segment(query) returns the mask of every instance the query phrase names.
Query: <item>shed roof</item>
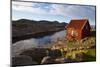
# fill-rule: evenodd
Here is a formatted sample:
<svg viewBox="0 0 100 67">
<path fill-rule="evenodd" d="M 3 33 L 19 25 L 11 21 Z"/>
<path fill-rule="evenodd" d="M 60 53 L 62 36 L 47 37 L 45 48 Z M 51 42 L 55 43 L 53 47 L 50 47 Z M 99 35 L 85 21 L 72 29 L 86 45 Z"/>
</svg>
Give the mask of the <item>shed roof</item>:
<svg viewBox="0 0 100 67">
<path fill-rule="evenodd" d="M 76 20 L 71 20 L 70 22 L 66 27 L 66 28 L 70 28 L 81 29 L 84 27 L 88 20 L 86 19 L 74 19 Z"/>
</svg>

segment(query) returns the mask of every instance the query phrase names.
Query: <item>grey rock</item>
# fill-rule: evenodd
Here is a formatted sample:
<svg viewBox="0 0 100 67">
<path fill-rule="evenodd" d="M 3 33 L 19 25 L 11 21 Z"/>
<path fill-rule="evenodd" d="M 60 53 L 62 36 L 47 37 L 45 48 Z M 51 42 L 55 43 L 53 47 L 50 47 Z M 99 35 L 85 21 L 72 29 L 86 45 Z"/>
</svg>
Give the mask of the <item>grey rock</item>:
<svg viewBox="0 0 100 67">
<path fill-rule="evenodd" d="M 24 51 L 19 55 L 26 55 L 32 57 L 32 59 L 39 63 L 40 63 L 43 57 L 47 56 L 47 49 L 41 48 L 31 48 L 33 49 L 29 49 Z"/>
<path fill-rule="evenodd" d="M 14 57 L 12 59 L 12 65 L 15 66 L 21 66 L 26 65 L 37 64 L 34 60 L 33 62 L 32 59 L 30 56 L 22 55 L 18 55 L 20 56 Z"/>
</svg>

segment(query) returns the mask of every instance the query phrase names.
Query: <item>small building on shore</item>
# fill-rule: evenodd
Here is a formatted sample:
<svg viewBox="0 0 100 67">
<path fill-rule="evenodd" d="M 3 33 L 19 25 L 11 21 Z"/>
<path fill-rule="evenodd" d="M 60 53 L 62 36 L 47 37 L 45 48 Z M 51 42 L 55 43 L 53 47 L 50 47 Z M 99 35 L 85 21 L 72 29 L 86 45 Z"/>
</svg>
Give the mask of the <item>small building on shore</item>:
<svg viewBox="0 0 100 67">
<path fill-rule="evenodd" d="M 88 19 L 73 19 L 75 20 L 71 20 L 70 23 L 65 26 L 65 27 L 67 31 L 66 32 L 66 36 L 68 40 L 72 39 L 79 40 L 90 35 L 90 27 L 91 29 Z"/>
</svg>

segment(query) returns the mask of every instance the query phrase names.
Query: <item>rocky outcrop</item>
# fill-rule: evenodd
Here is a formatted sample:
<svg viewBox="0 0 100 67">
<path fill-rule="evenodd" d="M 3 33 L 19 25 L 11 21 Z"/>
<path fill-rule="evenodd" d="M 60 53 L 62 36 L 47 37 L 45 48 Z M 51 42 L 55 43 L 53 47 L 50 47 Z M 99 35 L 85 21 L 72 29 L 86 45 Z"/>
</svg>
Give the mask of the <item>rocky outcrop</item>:
<svg viewBox="0 0 100 67">
<path fill-rule="evenodd" d="M 29 60 L 29 63 L 34 65 L 36 63 L 31 63 L 31 61 L 35 61 L 39 63 L 36 64 L 46 64 L 59 63 L 58 61 L 55 61 L 55 59 L 61 57 L 62 56 L 61 51 L 56 49 L 57 50 L 53 50 L 45 48 L 30 48 L 32 49 L 28 49 L 23 51 L 18 55 L 20 56 L 14 57 L 13 58 L 13 65 L 24 65 L 26 64 L 27 66 L 28 64 L 26 60 Z M 30 57 L 32 59 L 27 59 Z M 26 61 L 25 64 L 24 63 L 25 60 Z M 22 60 L 21 61 L 21 59 L 22 59 Z M 23 60 L 24 60 L 24 61 L 23 61 Z"/>
<path fill-rule="evenodd" d="M 48 56 L 52 57 L 53 58 L 61 57 L 62 55 L 60 50 L 56 49 L 52 50 L 50 50 L 48 54 Z"/>
<path fill-rule="evenodd" d="M 48 56 L 43 57 L 42 62 L 41 60 L 41 64 L 49 64 L 62 63 L 59 61 L 57 61 L 57 57 L 58 58 L 62 57 L 61 51 L 56 49 L 57 50 L 50 50 L 47 55 Z"/>
<path fill-rule="evenodd" d="M 37 64 L 37 62 L 33 61 L 31 57 L 29 56 L 24 55 L 20 55 L 16 57 L 13 57 L 12 60 L 12 66 L 19 66 L 32 65 Z"/>
<path fill-rule="evenodd" d="M 42 48 L 30 48 L 32 49 L 25 50 L 21 53 L 19 54 L 22 55 L 26 55 L 32 57 L 32 60 L 34 60 L 39 63 L 41 63 L 42 58 L 48 55 L 47 54 L 48 49 Z"/>
</svg>

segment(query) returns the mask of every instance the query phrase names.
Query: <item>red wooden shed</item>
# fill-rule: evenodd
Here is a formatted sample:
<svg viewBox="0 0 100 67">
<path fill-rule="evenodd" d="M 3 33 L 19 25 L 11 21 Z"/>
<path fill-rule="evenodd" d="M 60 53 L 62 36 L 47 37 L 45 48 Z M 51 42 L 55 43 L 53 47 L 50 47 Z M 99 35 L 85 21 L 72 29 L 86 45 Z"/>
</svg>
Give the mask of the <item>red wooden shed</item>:
<svg viewBox="0 0 100 67">
<path fill-rule="evenodd" d="M 65 26 L 66 30 L 67 30 L 66 33 L 67 39 L 72 39 L 79 40 L 90 35 L 90 25 L 88 19 L 74 19 L 76 20 L 71 20 L 69 24 Z"/>
</svg>

